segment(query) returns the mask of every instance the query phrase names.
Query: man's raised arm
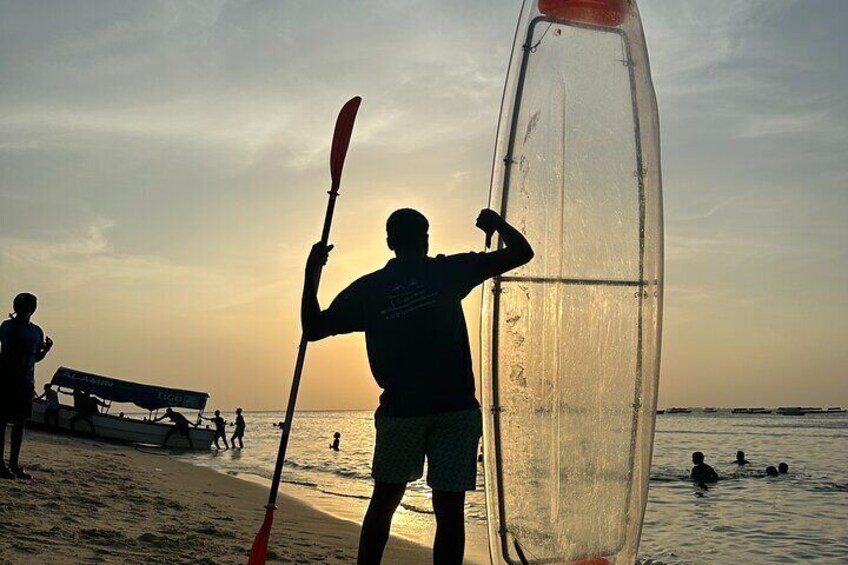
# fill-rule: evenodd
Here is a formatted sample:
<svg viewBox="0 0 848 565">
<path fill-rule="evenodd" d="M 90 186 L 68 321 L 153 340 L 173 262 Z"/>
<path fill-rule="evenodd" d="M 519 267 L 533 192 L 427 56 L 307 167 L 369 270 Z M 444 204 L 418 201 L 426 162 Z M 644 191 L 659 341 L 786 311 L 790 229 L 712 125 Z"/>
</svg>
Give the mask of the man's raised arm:
<svg viewBox="0 0 848 565">
<path fill-rule="evenodd" d="M 313 245 L 306 263 L 304 283 L 301 306 L 301 314 L 302 332 L 307 341 L 317 341 L 330 335 L 329 329 L 324 321 L 317 295 L 318 285 L 321 269 L 327 262 L 329 254 L 333 247 L 332 245 L 326 246 L 319 242 Z"/>
<path fill-rule="evenodd" d="M 489 209 L 483 209 L 477 219 L 476 226 L 488 234 L 497 232 L 505 247 L 487 254 L 487 261 L 491 266 L 492 271 L 489 276 L 498 275 L 528 263 L 534 256 L 534 251 L 524 235 L 508 223 L 497 213 Z"/>
</svg>

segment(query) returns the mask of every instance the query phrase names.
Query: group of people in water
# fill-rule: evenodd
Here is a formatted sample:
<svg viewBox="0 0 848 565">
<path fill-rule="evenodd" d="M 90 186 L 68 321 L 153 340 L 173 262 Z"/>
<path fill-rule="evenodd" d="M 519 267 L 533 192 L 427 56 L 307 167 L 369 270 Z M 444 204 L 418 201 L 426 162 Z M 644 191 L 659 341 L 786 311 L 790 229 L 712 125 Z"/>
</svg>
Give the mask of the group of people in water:
<svg viewBox="0 0 848 565">
<path fill-rule="evenodd" d="M 226 432 L 226 427 L 227 423 L 221 415 L 220 410 L 215 410 L 214 417 L 208 418 L 201 415 L 200 418 L 214 423 L 215 427 L 215 433 L 214 442 L 216 449 L 220 451 L 219 441 L 223 440 L 225 449 L 231 449 L 227 441 Z M 244 448 L 243 439 L 246 426 L 242 408 L 237 408 L 235 420 L 228 425 L 236 427 L 229 440 L 234 450 L 238 439 L 238 449 Z M 168 411 L 174 412 L 169 407 Z M 170 435 L 174 430 L 169 430 Z M 167 442 L 167 436 L 163 444 Z M 191 444 L 190 437 L 188 442 Z"/>
<path fill-rule="evenodd" d="M 691 479 L 700 486 L 704 486 L 718 482 L 720 478 L 714 468 L 705 462 L 704 452 L 697 451 L 692 454 L 692 459 L 693 467 L 690 474 Z M 776 467 L 768 465 L 765 469 L 766 476 L 774 477 L 789 473 L 789 467 L 787 463 L 782 462 Z M 739 450 L 736 454 L 735 464 L 740 467 L 750 464 L 745 455 L 744 451 Z"/>
</svg>

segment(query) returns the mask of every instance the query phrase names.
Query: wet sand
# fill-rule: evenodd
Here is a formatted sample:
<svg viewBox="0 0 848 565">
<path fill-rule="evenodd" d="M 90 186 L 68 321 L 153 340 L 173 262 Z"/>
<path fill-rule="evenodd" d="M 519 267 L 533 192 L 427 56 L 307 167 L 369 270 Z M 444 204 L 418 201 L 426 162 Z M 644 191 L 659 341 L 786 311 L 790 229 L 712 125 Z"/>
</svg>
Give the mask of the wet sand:
<svg viewBox="0 0 848 565">
<path fill-rule="evenodd" d="M 263 519 L 267 489 L 259 485 L 178 461 L 152 449 L 137 448 L 28 430 L 21 457 L 22 465 L 35 476 L 33 482 L 0 480 L 0 564 L 45 564 L 58 565 L 83 563 L 116 564 L 135 563 L 166 564 L 245 564 L 254 536 Z M 360 525 L 325 514 L 302 501 L 281 493 L 269 550 L 269 563 L 355 563 Z M 431 564 L 430 549 L 403 539 L 391 538 L 383 563 Z"/>
</svg>

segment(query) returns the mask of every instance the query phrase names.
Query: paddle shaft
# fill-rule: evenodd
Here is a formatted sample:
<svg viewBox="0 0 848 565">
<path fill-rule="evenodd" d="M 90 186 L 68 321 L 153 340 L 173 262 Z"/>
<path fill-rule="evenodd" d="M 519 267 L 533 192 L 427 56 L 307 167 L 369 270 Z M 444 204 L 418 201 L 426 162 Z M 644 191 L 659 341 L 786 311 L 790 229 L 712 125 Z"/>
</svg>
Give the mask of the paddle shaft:
<svg viewBox="0 0 848 565">
<path fill-rule="evenodd" d="M 273 508 L 276 502 L 293 418 L 308 345 L 306 338 L 302 335 L 300 340 L 290 393 L 278 451 L 274 473 L 267 506 Z M 338 196 L 339 183 L 335 181 L 329 193 L 329 198 L 322 233 L 321 243 L 326 246 L 328 242 L 336 200 Z M 315 291 L 317 291 L 320 280 L 323 265 L 319 265 L 315 281 Z"/>
</svg>

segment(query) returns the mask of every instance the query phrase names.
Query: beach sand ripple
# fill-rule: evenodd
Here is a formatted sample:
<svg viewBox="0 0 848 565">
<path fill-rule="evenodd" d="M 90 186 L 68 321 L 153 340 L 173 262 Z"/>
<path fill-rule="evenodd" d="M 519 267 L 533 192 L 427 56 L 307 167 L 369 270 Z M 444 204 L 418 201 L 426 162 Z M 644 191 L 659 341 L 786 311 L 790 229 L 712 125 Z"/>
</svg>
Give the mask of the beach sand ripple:
<svg viewBox="0 0 848 565">
<path fill-rule="evenodd" d="M 263 520 L 266 488 L 203 468 L 176 461 L 152 448 L 143 449 L 28 431 L 21 458 L 35 481 L 0 481 L 0 545 L 3 549 L 0 564 L 175 564 L 229 565 L 245 563 L 256 530 Z M 269 550 L 269 563 L 355 563 L 360 525 L 329 516 L 296 499 L 281 495 Z M 431 550 L 404 540 L 391 539 L 384 562 L 410 565 L 431 563 Z"/>
</svg>

